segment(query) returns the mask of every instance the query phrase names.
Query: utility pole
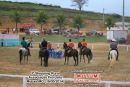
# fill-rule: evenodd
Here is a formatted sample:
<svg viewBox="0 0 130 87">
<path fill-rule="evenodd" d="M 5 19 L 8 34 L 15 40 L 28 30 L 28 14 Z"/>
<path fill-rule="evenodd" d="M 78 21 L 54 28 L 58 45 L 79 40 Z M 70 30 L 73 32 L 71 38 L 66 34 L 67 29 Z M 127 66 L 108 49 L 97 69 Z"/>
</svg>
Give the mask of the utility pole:
<svg viewBox="0 0 130 87">
<path fill-rule="evenodd" d="M 124 31 L 125 27 L 124 21 L 125 22 L 124 16 L 125 10 L 124 12 L 125 7 L 124 3 L 125 4 L 124 0 L 123 1 L 123 14 L 122 19 L 122 23 L 123 27 L 122 25 Z"/>
<path fill-rule="evenodd" d="M 105 20 L 104 16 L 105 18 L 104 11 L 105 9 L 103 7 L 103 24 L 105 24 L 104 21 L 105 23 L 104 19 Z"/>
</svg>

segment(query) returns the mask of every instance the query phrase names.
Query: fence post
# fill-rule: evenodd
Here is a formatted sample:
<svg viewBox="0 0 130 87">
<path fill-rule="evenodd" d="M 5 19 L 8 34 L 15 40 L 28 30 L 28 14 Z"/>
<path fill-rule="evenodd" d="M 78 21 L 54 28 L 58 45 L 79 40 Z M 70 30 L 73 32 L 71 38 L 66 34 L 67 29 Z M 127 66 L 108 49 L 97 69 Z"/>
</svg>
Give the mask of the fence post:
<svg viewBox="0 0 130 87">
<path fill-rule="evenodd" d="M 127 53 L 129 49 L 129 48 L 128 44 L 126 47 L 127 47 Z"/>
<path fill-rule="evenodd" d="M 91 47 L 93 51 L 94 48 L 92 43 L 92 47 Z"/>
<path fill-rule="evenodd" d="M 23 87 L 26 87 L 27 83 L 26 85 L 26 77 L 23 77 Z"/>
<path fill-rule="evenodd" d="M 106 82 L 105 87 L 111 87 L 110 82 Z"/>
</svg>

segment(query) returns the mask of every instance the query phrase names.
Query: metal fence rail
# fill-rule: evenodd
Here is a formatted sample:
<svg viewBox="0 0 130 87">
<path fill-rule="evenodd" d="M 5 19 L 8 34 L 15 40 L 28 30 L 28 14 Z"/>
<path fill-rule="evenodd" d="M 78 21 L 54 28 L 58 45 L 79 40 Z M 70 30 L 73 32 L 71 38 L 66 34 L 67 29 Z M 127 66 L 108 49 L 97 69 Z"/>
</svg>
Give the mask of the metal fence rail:
<svg viewBox="0 0 130 87">
<path fill-rule="evenodd" d="M 22 78 L 23 84 L 22 82 L 22 87 L 27 87 L 27 83 L 26 78 L 28 76 L 24 75 L 14 75 L 4 74 L 0 74 L 0 79 L 1 77 L 5 77 L 18 78 Z M 105 87 L 111 87 L 111 84 L 118 85 L 129 85 L 130 87 L 130 82 L 116 81 L 101 81 L 99 83 L 101 84 L 105 84 Z M 74 79 L 72 78 L 63 78 L 63 80 L 68 81 L 74 81 Z"/>
</svg>

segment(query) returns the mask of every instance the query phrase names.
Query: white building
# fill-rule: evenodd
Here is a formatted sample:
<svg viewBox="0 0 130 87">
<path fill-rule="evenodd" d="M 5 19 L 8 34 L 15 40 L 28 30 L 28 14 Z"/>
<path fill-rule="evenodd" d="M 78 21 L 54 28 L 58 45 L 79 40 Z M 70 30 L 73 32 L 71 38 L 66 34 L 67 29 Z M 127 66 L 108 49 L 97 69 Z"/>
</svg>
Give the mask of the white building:
<svg viewBox="0 0 130 87">
<path fill-rule="evenodd" d="M 112 40 L 114 37 L 114 39 L 119 40 L 120 38 L 124 38 L 127 39 L 128 33 L 128 28 L 126 26 L 124 30 L 123 31 L 122 27 L 113 27 L 110 29 L 107 28 L 107 40 Z"/>
</svg>

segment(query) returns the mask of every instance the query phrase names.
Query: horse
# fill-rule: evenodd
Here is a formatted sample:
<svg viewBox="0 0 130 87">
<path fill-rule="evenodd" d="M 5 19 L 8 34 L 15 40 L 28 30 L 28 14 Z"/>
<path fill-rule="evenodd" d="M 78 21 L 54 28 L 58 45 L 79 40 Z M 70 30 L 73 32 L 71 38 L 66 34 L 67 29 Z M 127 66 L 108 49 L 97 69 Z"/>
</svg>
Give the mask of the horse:
<svg viewBox="0 0 130 87">
<path fill-rule="evenodd" d="M 114 65 L 117 57 L 117 51 L 115 50 L 111 50 L 110 53 L 109 57 L 110 59 L 110 64 L 109 64 L 111 68 L 113 65 Z"/>
<path fill-rule="evenodd" d="M 43 60 L 44 62 L 44 66 L 47 67 L 48 67 L 48 63 L 49 53 L 47 49 L 47 48 L 42 47 L 39 43 L 39 49 L 40 47 L 39 54 L 39 58 L 41 58 L 41 67 L 43 64 Z M 44 57 L 44 61 L 43 59 Z"/>
<path fill-rule="evenodd" d="M 84 56 L 85 54 L 88 59 L 88 62 L 89 64 L 93 57 L 93 54 L 90 48 L 89 48 L 82 46 L 81 42 L 78 43 L 78 47 L 80 50 L 80 63 L 81 61 L 81 56 L 83 55 L 84 62 L 85 64 L 85 60 Z"/>
<path fill-rule="evenodd" d="M 24 56 L 24 60 L 25 62 L 25 57 L 27 57 L 27 61 L 28 63 L 28 59 L 29 53 L 27 49 L 22 47 L 22 48 L 19 49 L 19 53 L 20 63 L 20 65 L 23 59 Z"/>
<path fill-rule="evenodd" d="M 77 66 L 78 64 L 78 51 L 76 49 L 72 49 L 66 48 L 64 54 L 65 59 L 64 66 L 66 63 L 66 56 L 67 58 L 67 65 L 69 62 L 69 57 L 73 57 L 73 58 L 75 62 L 74 66 Z"/>
</svg>

